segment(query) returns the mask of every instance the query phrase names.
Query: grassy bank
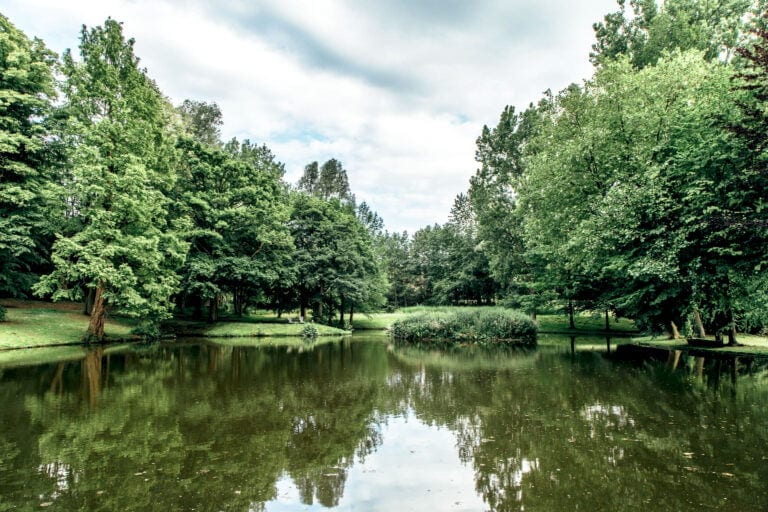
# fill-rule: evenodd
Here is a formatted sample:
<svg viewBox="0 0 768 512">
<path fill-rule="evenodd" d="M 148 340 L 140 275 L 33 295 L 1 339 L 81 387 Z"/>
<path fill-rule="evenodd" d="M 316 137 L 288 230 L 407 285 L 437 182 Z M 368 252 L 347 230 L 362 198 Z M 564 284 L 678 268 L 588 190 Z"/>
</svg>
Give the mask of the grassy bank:
<svg viewBox="0 0 768 512">
<path fill-rule="evenodd" d="M 714 352 L 722 354 L 745 355 L 768 356 L 768 337 L 744 334 L 741 334 L 737 336 L 738 346 L 728 346 L 712 348 L 700 347 L 695 347 L 687 344 L 684 339 L 672 340 L 661 337 L 646 336 L 632 338 L 632 343 L 640 345 L 667 349 L 672 350 L 691 350 L 699 352 Z M 710 338 L 714 341 L 714 336 Z"/>
<path fill-rule="evenodd" d="M 88 317 L 82 314 L 82 305 L 75 303 L 50 303 L 39 301 L 4 300 L 1 304 L 7 308 L 6 321 L 0 323 L 0 350 L 67 345 L 75 345 L 81 343 L 89 321 Z M 214 324 L 181 320 L 169 322 L 168 326 L 178 335 L 200 337 L 232 338 L 237 337 L 301 337 L 304 324 L 289 323 L 287 319 L 279 319 L 267 312 L 259 312 L 239 320 L 230 319 Z M 118 317 L 108 317 L 105 329 L 106 341 L 111 343 L 139 339 L 130 332 L 138 324 L 136 320 Z M 314 323 L 320 336 L 335 336 L 347 334 L 347 331 Z"/>
<path fill-rule="evenodd" d="M 227 320 L 213 324 L 184 320 L 175 320 L 167 323 L 168 330 L 181 336 L 222 338 L 255 337 L 301 337 L 303 329 L 307 324 L 289 323 L 285 322 L 275 323 L 264 321 L 255 321 L 251 316 L 239 321 Z M 320 336 L 335 336 L 348 334 L 348 331 L 319 324 L 310 324 L 316 327 Z"/>
<path fill-rule="evenodd" d="M 3 301 L 3 305 L 7 308 L 6 322 L 0 322 L 0 350 L 54 345 L 75 344 L 80 342 L 87 328 L 89 320 L 87 316 L 83 315 L 81 305 L 65 303 L 55 304 L 33 301 Z M 105 333 L 108 341 L 116 341 L 132 339 L 131 330 L 136 323 L 129 319 L 115 318 L 107 318 Z"/>
</svg>

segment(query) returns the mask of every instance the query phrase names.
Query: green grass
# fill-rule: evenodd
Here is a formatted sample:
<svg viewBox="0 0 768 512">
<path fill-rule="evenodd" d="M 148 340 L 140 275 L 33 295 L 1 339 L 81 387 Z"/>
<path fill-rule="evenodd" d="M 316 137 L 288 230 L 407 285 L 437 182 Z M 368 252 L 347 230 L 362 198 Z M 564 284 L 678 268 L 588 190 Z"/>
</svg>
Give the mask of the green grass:
<svg viewBox="0 0 768 512">
<path fill-rule="evenodd" d="M 674 349 L 694 349 L 698 351 L 710 351 L 720 353 L 724 353 L 752 355 L 768 356 L 768 337 L 744 334 L 739 334 L 736 339 L 740 345 L 732 347 L 727 346 L 723 347 L 711 348 L 693 347 L 689 345 L 683 339 L 671 340 L 661 336 L 648 336 L 632 338 L 633 343 L 663 348 Z"/>
<path fill-rule="evenodd" d="M 247 321 L 224 321 L 213 324 L 208 324 L 203 322 L 183 321 L 172 321 L 167 324 L 172 330 L 183 336 L 216 337 L 226 338 L 233 337 L 270 337 L 274 336 L 281 337 L 287 336 L 300 337 L 305 324 L 273 323 L 265 323 L 258 321 Z M 335 336 L 347 334 L 349 332 L 340 329 L 319 324 L 312 324 L 318 329 L 320 336 Z"/>
<path fill-rule="evenodd" d="M 41 303 L 31 303 L 21 307 L 7 307 L 7 321 L 0 323 L 0 350 L 67 344 L 75 344 L 81 342 L 87 328 L 89 319 L 73 308 Z M 135 320 L 108 318 L 106 325 L 105 332 L 107 339 L 113 341 L 131 338 L 131 330 L 135 324 Z"/>
<path fill-rule="evenodd" d="M 605 332 L 605 317 L 601 314 L 597 314 L 581 313 L 574 316 L 575 331 L 599 332 L 601 333 Z M 572 331 L 569 327 L 568 317 L 565 315 L 540 315 L 537 317 L 540 332 L 559 332 L 568 333 Z M 610 331 L 617 333 L 637 333 L 637 330 L 632 320 L 622 318 L 617 321 L 612 317 L 610 317 Z"/>
</svg>

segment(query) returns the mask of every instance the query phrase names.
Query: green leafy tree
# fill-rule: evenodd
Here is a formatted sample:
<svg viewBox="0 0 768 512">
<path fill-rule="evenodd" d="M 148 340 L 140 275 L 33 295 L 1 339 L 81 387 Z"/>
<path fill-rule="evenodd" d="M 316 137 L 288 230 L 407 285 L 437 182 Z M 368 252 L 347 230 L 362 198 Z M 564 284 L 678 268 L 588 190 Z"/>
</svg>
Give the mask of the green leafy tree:
<svg viewBox="0 0 768 512">
<path fill-rule="evenodd" d="M 124 38 L 121 25 L 109 18 L 103 26 L 82 30 L 79 62 L 67 50 L 63 60 L 65 102 L 62 108 L 67 118 L 62 136 L 68 146 L 72 178 L 65 184 L 68 206 L 80 224 L 77 232 L 59 237 L 53 247 L 54 271 L 41 279 L 34 290 L 41 295 L 52 293 L 54 299 L 77 299 L 82 297 L 81 284 L 94 291 L 94 302 L 86 339 L 103 340 L 104 320 L 108 309 L 115 308 L 153 323 L 169 316 L 171 300 L 179 281 L 176 269 L 183 263 L 188 247 L 178 234 L 180 226 L 168 215 L 169 195 L 175 180 L 174 138 L 171 130 L 171 109 L 155 85 L 139 67 L 133 51 L 134 40 Z"/>
<path fill-rule="evenodd" d="M 346 204 L 355 206 L 355 198 L 351 191 L 347 172 L 343 167 L 341 162 L 335 159 L 330 159 L 321 166 L 316 162 L 312 162 L 306 166 L 303 174 L 298 183 L 298 189 L 307 193 L 323 199 L 337 199 Z"/>
<path fill-rule="evenodd" d="M 337 199 L 326 200 L 302 193 L 294 193 L 293 198 L 293 207 L 290 224 L 296 250 L 293 256 L 296 278 L 295 299 L 299 306 L 301 316 L 306 318 L 306 311 L 311 305 L 316 319 L 332 319 L 335 311 L 339 311 L 339 322 L 343 324 L 346 311 L 377 309 L 383 302 L 383 295 L 386 285 L 379 258 L 375 254 L 372 236 L 356 216 L 354 211 Z"/>
<path fill-rule="evenodd" d="M 201 143 L 213 146 L 218 146 L 221 142 L 221 136 L 220 129 L 223 124 L 223 116 L 219 107 L 215 102 L 209 103 L 202 101 L 196 101 L 187 99 L 177 108 L 182 120 L 185 129 L 190 136 Z"/>
<path fill-rule="evenodd" d="M 605 16 L 603 21 L 593 25 L 597 41 L 593 46 L 591 57 L 593 64 L 601 65 L 622 55 L 628 56 L 633 65 L 637 68 L 653 65 L 667 52 L 694 49 L 702 51 L 707 61 L 721 57 L 727 61 L 731 58 L 745 29 L 746 19 L 753 2 L 749 0 L 727 0 L 714 2 L 706 0 L 668 0 L 659 5 L 656 0 L 630 0 L 631 14 L 627 13 L 626 0 L 617 0 L 620 9 Z"/>
<path fill-rule="evenodd" d="M 488 258 L 491 275 L 499 285 L 503 294 L 509 296 L 529 296 L 531 292 L 533 264 L 526 256 L 521 217 L 518 210 L 517 191 L 525 174 L 525 155 L 531 151 L 531 141 L 536 133 L 541 114 L 550 99 L 546 96 L 537 107 L 533 105 L 521 113 L 517 113 L 513 107 L 505 107 L 496 126 L 492 128 L 484 127 L 477 141 L 476 159 L 480 166 L 470 181 L 468 195 L 477 223 L 477 246 Z"/>
<path fill-rule="evenodd" d="M 46 121 L 51 112 L 51 104 L 56 95 L 52 71 L 57 57 L 38 39 L 30 40 L 5 17 L 0 14 L 0 295 L 25 296 L 36 279 L 35 271 L 47 260 L 50 230 L 43 207 L 42 194 L 51 178 L 46 140 L 51 135 Z"/>
<path fill-rule="evenodd" d="M 403 306 L 415 305 L 417 301 L 416 295 L 417 287 L 417 276 L 413 273 L 412 248 L 411 238 L 406 231 L 399 233 L 391 233 L 385 232 L 378 246 L 383 262 L 384 271 L 390 285 L 385 294 L 388 306 L 395 309 Z"/>
<path fill-rule="evenodd" d="M 192 218 L 191 247 L 188 260 L 182 272 L 185 300 L 191 301 L 198 312 L 204 303 L 208 304 L 210 321 L 218 320 L 218 310 L 225 294 L 231 296 L 235 314 L 242 315 L 246 306 L 253 301 L 265 300 L 265 293 L 274 288 L 277 281 L 283 277 L 292 246 L 287 224 L 289 212 L 286 202 L 286 192 L 281 180 L 282 164 L 277 163 L 268 148 L 255 146 L 248 141 L 241 143 L 234 139 L 222 147 L 215 147 L 190 138 L 183 138 L 178 142 L 184 158 L 177 193 L 184 212 Z"/>
</svg>

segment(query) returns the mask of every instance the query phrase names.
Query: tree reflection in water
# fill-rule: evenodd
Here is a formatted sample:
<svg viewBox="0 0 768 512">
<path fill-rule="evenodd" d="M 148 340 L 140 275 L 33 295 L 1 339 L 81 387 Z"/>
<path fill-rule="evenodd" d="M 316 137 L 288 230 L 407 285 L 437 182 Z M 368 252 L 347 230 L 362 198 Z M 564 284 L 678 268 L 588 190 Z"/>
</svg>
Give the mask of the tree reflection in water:
<svg viewBox="0 0 768 512">
<path fill-rule="evenodd" d="M 492 352 L 476 349 L 447 351 L 387 346 L 379 340 L 344 342 L 294 348 L 256 348 L 202 344 L 164 345 L 122 352 L 99 349 L 88 352 L 81 361 L 4 370 L 0 375 L 0 511 L 54 504 L 63 509 L 153 510 L 230 509 L 268 510 L 282 479 L 289 478 L 302 505 L 349 508 L 343 497 L 348 486 L 366 487 L 366 464 L 387 441 L 388 423 L 395 417 L 413 416 L 426 428 L 452 432 L 456 444 L 433 449 L 455 450 L 459 461 L 473 470 L 475 490 L 492 511 L 573 509 L 618 510 L 696 510 L 703 507 L 750 510 L 768 509 L 765 487 L 768 465 L 759 448 L 766 443 L 768 364 L 740 359 L 712 361 L 673 353 L 658 364 L 629 365 L 613 363 L 593 352 Z M 403 472 L 403 468 L 380 466 L 379 471 Z M 367 493 L 386 495 L 387 489 L 366 489 Z M 440 458 L 438 452 L 418 456 Z M 428 476 L 438 482 L 440 471 Z"/>
</svg>

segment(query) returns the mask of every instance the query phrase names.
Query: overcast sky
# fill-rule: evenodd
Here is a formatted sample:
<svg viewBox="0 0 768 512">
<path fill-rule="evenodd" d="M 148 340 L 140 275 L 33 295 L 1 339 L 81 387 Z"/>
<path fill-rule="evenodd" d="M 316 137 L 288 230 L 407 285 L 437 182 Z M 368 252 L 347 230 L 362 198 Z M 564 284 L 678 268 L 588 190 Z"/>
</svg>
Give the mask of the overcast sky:
<svg viewBox="0 0 768 512">
<path fill-rule="evenodd" d="M 466 190 L 477 165 L 474 159 L 475 141 L 483 125 L 495 125 L 505 104 L 521 108 L 538 100 L 545 89 L 558 90 L 592 75 L 588 56 L 593 39 L 592 23 L 616 8 L 615 0 L 250 0 L 66 0 L 3 0 L 2 13 L 29 36 L 41 37 L 54 52 L 77 47 L 81 25 L 99 25 L 109 16 L 124 23 L 125 36 L 136 38 L 135 50 L 145 68 L 175 105 L 189 99 L 219 103 L 224 115 L 224 136 L 266 143 L 286 166 L 288 181 L 295 183 L 307 162 L 338 158 L 348 171 L 353 192 L 381 214 L 389 231 L 415 230 L 428 224 L 446 222 L 455 195 Z"/>
</svg>

